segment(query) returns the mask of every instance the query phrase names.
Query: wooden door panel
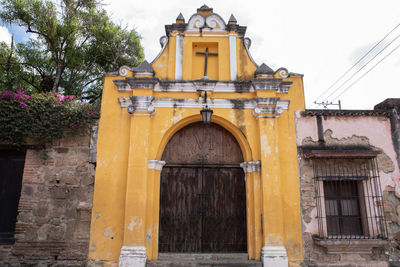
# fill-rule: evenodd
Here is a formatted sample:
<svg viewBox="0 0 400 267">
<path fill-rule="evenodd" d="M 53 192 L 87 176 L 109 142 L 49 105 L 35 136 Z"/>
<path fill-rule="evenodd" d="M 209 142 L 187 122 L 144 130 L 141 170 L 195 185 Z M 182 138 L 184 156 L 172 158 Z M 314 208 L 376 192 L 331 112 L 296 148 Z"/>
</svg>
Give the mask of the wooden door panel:
<svg viewBox="0 0 400 267">
<path fill-rule="evenodd" d="M 209 193 L 208 208 L 202 219 L 203 226 L 203 233 L 202 237 L 203 243 L 202 252 L 243 252 L 247 250 L 246 237 L 245 189 L 243 172 L 241 168 L 204 168 L 204 190 Z"/>
<path fill-rule="evenodd" d="M 159 251 L 164 252 L 243 252 L 247 251 L 246 236 L 246 206 L 244 174 L 239 165 L 244 160 L 239 146 L 234 137 L 223 128 L 215 124 L 207 125 L 200 123 L 195 123 L 182 129 L 173 136 L 165 148 L 162 158 L 167 162 L 161 173 L 160 194 L 160 220 Z"/>
<path fill-rule="evenodd" d="M 194 163 L 198 164 L 202 163 L 225 164 L 237 164 L 243 162 L 243 157 L 239 146 L 232 134 L 217 124 L 205 125 L 201 122 L 192 124 L 178 131 L 169 141 L 163 153 L 162 160 L 166 160 L 167 163 L 186 163 L 184 164 Z"/>
<path fill-rule="evenodd" d="M 161 203 L 160 216 L 159 251 L 169 251 L 182 252 L 197 251 L 200 249 L 201 231 L 198 221 L 198 216 L 197 212 L 199 205 L 198 198 L 194 197 L 198 195 L 199 183 L 198 177 L 201 176 L 201 168 L 189 168 L 165 167 L 162 171 L 160 203 Z"/>
</svg>

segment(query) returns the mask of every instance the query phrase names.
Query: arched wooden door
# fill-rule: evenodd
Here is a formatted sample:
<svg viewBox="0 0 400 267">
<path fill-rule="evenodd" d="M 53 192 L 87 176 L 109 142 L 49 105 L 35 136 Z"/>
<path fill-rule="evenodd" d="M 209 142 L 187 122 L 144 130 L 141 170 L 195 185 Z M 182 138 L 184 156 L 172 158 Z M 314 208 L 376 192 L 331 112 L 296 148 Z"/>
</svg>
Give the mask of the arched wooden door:
<svg viewBox="0 0 400 267">
<path fill-rule="evenodd" d="M 227 130 L 216 124 L 206 125 L 200 122 L 188 125 L 173 136 L 165 148 L 162 158 L 166 163 L 161 173 L 160 194 L 160 215 L 159 252 L 247 252 L 246 225 L 246 202 L 244 173 L 239 165 L 243 160 L 242 152 L 236 140 Z"/>
</svg>

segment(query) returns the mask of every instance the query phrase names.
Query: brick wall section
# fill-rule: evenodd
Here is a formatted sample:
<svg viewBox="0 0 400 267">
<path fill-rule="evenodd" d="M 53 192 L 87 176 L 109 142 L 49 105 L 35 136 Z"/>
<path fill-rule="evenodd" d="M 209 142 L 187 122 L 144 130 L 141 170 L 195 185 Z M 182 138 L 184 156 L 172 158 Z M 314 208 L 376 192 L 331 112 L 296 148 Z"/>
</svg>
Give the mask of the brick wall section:
<svg viewBox="0 0 400 267">
<path fill-rule="evenodd" d="M 89 161 L 89 146 L 90 140 L 89 136 L 78 136 L 65 138 L 55 141 L 44 149 L 27 149 L 25 164 L 23 176 L 21 195 L 18 209 L 19 213 L 17 220 L 15 234 L 16 241 L 14 245 L 8 246 L 0 246 L 0 266 L 32 266 L 49 266 L 54 264 L 58 266 L 85 266 L 88 252 L 90 222 L 94 180 L 94 166 Z"/>
</svg>

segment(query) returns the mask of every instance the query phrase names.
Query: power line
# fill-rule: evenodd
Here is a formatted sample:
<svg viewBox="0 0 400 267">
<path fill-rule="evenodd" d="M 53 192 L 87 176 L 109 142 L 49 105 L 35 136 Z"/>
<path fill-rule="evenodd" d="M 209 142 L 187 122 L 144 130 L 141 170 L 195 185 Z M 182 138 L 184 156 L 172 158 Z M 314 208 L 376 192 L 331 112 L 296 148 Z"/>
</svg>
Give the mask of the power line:
<svg viewBox="0 0 400 267">
<path fill-rule="evenodd" d="M 318 101 L 323 95 L 324 95 L 334 86 L 349 72 L 360 62 L 373 50 L 388 36 L 395 30 L 400 26 L 400 23 L 397 25 L 387 34 L 376 44 L 361 58 L 351 67 L 341 76 L 330 86 L 319 96 L 316 98 L 314 102 Z"/>
<path fill-rule="evenodd" d="M 390 55 L 396 50 L 400 47 L 400 45 L 399 45 L 396 47 L 389 53 L 374 65 L 374 66 L 361 76 L 354 82 L 343 91 L 337 96 L 333 99 L 333 101 L 337 99 L 342 95 L 355 84 L 362 78 L 378 65 L 380 63 Z"/>
<path fill-rule="evenodd" d="M 324 99 L 326 100 L 330 97 L 340 89 L 349 81 L 356 75 L 364 68 L 373 60 L 379 55 L 389 46 L 396 40 L 400 37 L 400 34 L 399 34 L 388 44 L 382 49 L 373 57 L 366 63 L 356 72 L 351 76 L 337 88 Z"/>
</svg>

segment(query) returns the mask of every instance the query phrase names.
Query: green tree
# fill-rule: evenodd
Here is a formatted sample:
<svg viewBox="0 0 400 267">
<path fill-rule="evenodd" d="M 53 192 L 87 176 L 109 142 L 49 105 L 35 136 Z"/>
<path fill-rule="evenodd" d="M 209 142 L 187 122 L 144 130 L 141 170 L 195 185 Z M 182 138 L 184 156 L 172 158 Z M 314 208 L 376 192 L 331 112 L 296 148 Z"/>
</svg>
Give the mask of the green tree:
<svg viewBox="0 0 400 267">
<path fill-rule="evenodd" d="M 16 24 L 25 28 L 27 32 L 32 34 L 30 41 L 24 44 L 17 44 L 12 54 L 14 63 L 6 65 L 18 65 L 24 79 L 20 80 L 29 85 L 32 90 L 43 92 L 58 92 L 63 91 L 67 94 L 73 94 L 80 98 L 93 101 L 101 95 L 103 76 L 105 72 L 116 70 L 122 65 L 137 66 L 143 59 L 143 49 L 140 44 L 140 39 L 136 31 L 125 28 L 112 22 L 100 4 L 93 0 L 63 0 L 57 1 L 29 0 L 0 0 L 1 7 L 0 16 L 3 22 Z M 1 56 L 2 49 L 0 46 L 0 60 L 4 60 Z M 12 86 L 19 86 L 15 82 Z"/>
<path fill-rule="evenodd" d="M 34 83 L 35 78 L 33 74 L 25 71 L 30 66 L 25 66 L 25 64 L 22 64 L 17 54 L 13 41 L 12 41 L 10 46 L 4 42 L 0 42 L 0 90 L 11 90 L 16 87 L 19 88 L 29 88 L 31 87 L 30 83 Z"/>
</svg>

